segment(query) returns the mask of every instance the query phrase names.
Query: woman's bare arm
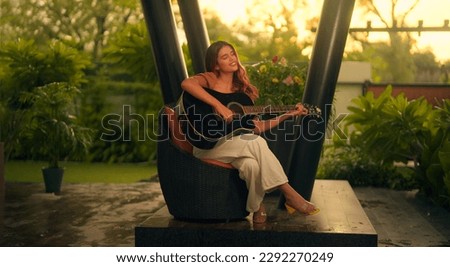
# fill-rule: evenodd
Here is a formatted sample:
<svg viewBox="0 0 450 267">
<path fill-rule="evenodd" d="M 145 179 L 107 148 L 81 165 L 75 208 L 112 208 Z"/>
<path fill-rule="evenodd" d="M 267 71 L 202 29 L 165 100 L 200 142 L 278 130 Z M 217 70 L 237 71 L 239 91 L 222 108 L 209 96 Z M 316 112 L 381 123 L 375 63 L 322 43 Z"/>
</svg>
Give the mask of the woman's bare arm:
<svg viewBox="0 0 450 267">
<path fill-rule="evenodd" d="M 289 118 L 302 115 L 306 115 L 307 111 L 302 104 L 297 104 L 295 109 L 271 119 L 267 120 L 262 120 L 256 119 L 253 121 L 255 125 L 254 132 L 257 134 L 259 134 L 277 126 L 278 125 L 282 122 Z"/>
<path fill-rule="evenodd" d="M 222 117 L 228 122 L 232 122 L 231 121 L 233 117 L 233 112 L 225 106 L 218 100 L 207 92 L 204 89 L 198 80 L 194 78 L 190 77 L 182 81 L 181 85 L 182 89 L 186 91 L 190 94 L 196 98 L 209 105 Z"/>
</svg>

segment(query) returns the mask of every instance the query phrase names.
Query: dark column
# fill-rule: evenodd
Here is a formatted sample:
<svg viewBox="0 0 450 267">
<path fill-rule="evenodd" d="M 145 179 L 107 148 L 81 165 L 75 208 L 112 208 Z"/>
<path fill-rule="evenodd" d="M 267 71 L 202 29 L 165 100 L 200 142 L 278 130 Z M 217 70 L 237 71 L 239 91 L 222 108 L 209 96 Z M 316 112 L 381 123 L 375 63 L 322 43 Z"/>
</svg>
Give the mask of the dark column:
<svg viewBox="0 0 450 267">
<path fill-rule="evenodd" d="M 188 43 L 189 50 L 192 60 L 193 68 L 195 73 L 200 73 L 206 71 L 204 59 L 205 59 L 206 50 L 210 44 L 206 26 L 203 19 L 199 5 L 197 0 L 178 0 L 180 11 L 182 18 L 186 36 Z"/>
<path fill-rule="evenodd" d="M 0 222 L 3 222 L 4 212 L 5 192 L 5 187 L 4 168 L 4 143 L 2 142 L 0 142 Z"/>
<path fill-rule="evenodd" d="M 339 72 L 354 6 L 355 0 L 325 0 L 323 6 L 308 73 L 307 77 L 303 102 L 315 105 L 321 108 L 323 113 L 322 118 L 318 119 L 311 118 L 307 116 L 301 122 L 302 131 L 301 132 L 302 136 L 296 141 L 292 157 L 289 173 L 290 183 L 296 191 L 300 193 L 303 197 L 310 200 L 312 192 L 323 143 L 325 136 L 326 125 L 329 117 L 329 111 L 333 100 Z"/>
<path fill-rule="evenodd" d="M 4 143 L 2 142 L 0 142 L 0 200 L 1 202 L 1 198 L 4 196 L 5 190 L 5 186 L 4 169 Z"/>
<path fill-rule="evenodd" d="M 176 101 L 181 93 L 180 83 L 187 77 L 187 73 L 182 51 L 180 46 L 178 40 L 174 17 L 171 6 L 170 0 L 141 0 L 145 19 L 150 36 L 152 44 L 153 53 L 159 77 L 164 103 L 170 103 Z"/>
</svg>

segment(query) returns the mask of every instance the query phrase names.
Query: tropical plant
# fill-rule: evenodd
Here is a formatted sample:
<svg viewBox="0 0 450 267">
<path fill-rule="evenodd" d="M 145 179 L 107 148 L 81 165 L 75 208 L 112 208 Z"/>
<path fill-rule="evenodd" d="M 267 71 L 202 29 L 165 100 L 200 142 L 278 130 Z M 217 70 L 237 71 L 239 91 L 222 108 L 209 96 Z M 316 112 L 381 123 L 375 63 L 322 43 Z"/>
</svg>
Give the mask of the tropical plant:
<svg viewBox="0 0 450 267">
<path fill-rule="evenodd" d="M 413 172 L 406 169 L 398 169 L 393 165 L 385 164 L 373 158 L 371 154 L 364 149 L 364 140 L 358 135 L 353 132 L 346 133 L 349 139 L 340 139 L 337 135 L 333 135 L 332 144 L 325 144 L 323 150 L 317 174 L 317 179 L 345 179 L 353 186 L 368 186 L 385 187 L 402 190 L 416 188 L 418 184 L 415 184 L 414 179 L 410 177 Z"/>
<path fill-rule="evenodd" d="M 139 23 L 127 25 L 122 31 L 116 33 L 110 37 L 110 43 L 105 47 L 103 62 L 106 63 L 110 71 L 114 72 L 124 71 L 133 78 L 134 81 L 145 82 L 156 82 L 158 79 L 153 57 L 151 44 L 147 29 L 143 21 Z"/>
<path fill-rule="evenodd" d="M 79 92 L 77 88 L 66 83 L 52 83 L 36 88 L 31 92 L 23 95 L 23 99 L 33 104 L 30 109 L 31 117 L 31 122 L 27 127 L 25 133 L 31 154 L 36 158 L 47 160 L 49 168 L 59 168 L 59 161 L 69 156 L 73 158 L 86 151 L 91 141 L 92 130 L 77 124 L 77 120 L 74 114 L 74 99 Z"/>
<path fill-rule="evenodd" d="M 163 103 L 152 53 L 152 49 L 145 23 L 143 22 L 128 25 L 121 31 L 110 37 L 110 41 L 104 52 L 104 73 L 115 80 L 107 79 L 96 79 L 89 88 L 90 94 L 85 96 L 83 101 L 90 104 L 81 108 L 85 119 L 89 120 L 90 125 L 98 125 L 99 121 L 102 121 L 103 130 L 98 132 L 90 152 L 90 159 L 94 161 L 119 162 L 151 161 L 155 157 L 156 147 L 154 132 L 156 125 L 153 119 L 161 108 Z M 112 114 L 121 117 L 115 121 L 119 125 L 103 125 L 104 117 Z M 137 125 L 133 120 L 133 116 L 148 119 L 145 123 Z M 132 116 L 125 116 L 123 110 L 126 105 L 132 110 Z M 115 107 L 109 107 L 112 98 L 116 100 Z M 114 133 L 105 138 L 101 138 L 105 132 Z M 120 99 L 120 107 L 117 107 L 117 99 Z M 92 108 L 97 108 L 96 112 L 92 113 Z M 150 141 L 143 145 L 143 141 Z M 111 126 L 117 131 L 112 131 Z"/>
<path fill-rule="evenodd" d="M 377 99 L 372 93 L 353 99 L 353 105 L 347 108 L 352 112 L 346 119 L 347 126 L 352 125 L 355 129 L 355 133 L 351 137 L 361 140 L 361 147 L 371 158 L 384 165 L 391 166 L 396 162 L 401 162 L 405 163 L 412 162 L 416 181 L 422 193 L 441 205 L 450 206 L 450 192 L 448 176 L 445 172 L 450 164 L 448 154 L 450 121 L 450 100 L 444 100 L 441 108 L 434 108 L 423 98 L 408 101 L 404 95 L 392 96 L 392 88 L 390 85 Z"/>
<path fill-rule="evenodd" d="M 428 121 L 433 107 L 423 98 L 417 99 L 409 102 L 403 94 L 396 97 L 392 97 L 392 87 L 390 86 L 376 99 L 373 94 L 369 92 L 366 96 L 358 97 L 351 102 L 355 105 L 347 108 L 352 112 L 347 118 L 346 123 L 354 126 L 359 132 L 367 147 L 371 152 L 375 156 L 380 160 L 390 163 L 395 161 L 399 161 L 405 163 L 410 160 L 414 161 L 414 166 L 418 166 L 420 156 L 423 151 L 424 144 L 429 136 L 429 130 L 423 125 Z"/>
<path fill-rule="evenodd" d="M 22 130 L 26 125 L 28 121 L 28 109 L 32 106 L 28 98 L 22 98 L 23 94 L 27 94 L 33 91 L 34 88 L 55 82 L 67 82 L 75 86 L 79 86 L 85 82 L 85 75 L 84 70 L 88 68 L 90 64 L 89 59 L 80 52 L 57 41 L 47 43 L 42 47 L 38 46 L 34 41 L 29 41 L 21 39 L 13 42 L 6 42 L 1 44 L 0 57 L 0 105 L 5 110 L 0 115 L 0 122 L 2 126 L 0 129 L 0 140 L 5 142 L 5 158 L 8 159 L 12 153 L 20 148 L 20 137 Z"/>
<path fill-rule="evenodd" d="M 302 99 L 304 91 L 307 68 L 307 66 L 298 66 L 294 64 L 288 64 L 285 58 L 280 59 L 276 56 L 271 60 L 265 60 L 256 64 L 246 67 L 251 82 L 259 89 L 259 97 L 256 103 L 266 105 L 270 104 L 277 105 L 285 105 L 299 103 Z"/>
</svg>

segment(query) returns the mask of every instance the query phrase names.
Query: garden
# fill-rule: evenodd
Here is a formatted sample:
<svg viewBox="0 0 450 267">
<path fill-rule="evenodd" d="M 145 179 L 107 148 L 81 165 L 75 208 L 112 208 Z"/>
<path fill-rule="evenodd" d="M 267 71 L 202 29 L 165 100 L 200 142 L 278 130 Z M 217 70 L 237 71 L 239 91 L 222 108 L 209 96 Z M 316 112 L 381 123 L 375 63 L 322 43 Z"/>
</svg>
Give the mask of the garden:
<svg viewBox="0 0 450 267">
<path fill-rule="evenodd" d="M 0 43 L 0 142 L 4 143 L 6 182 L 42 182 L 41 168 L 64 169 L 64 182 L 82 183 L 89 182 L 131 183 L 156 176 L 156 115 L 163 104 L 146 27 L 143 22 L 141 10 L 135 4 L 118 6 L 116 10 L 108 10 L 111 19 L 108 23 L 94 16 L 101 13 L 91 9 L 91 2 L 78 1 L 86 12 L 77 13 L 77 8 L 70 6 L 66 11 L 74 16 L 86 16 L 85 20 L 93 23 L 76 25 L 69 22 L 70 27 L 65 27 L 51 6 L 33 6 L 34 2 L 15 10 L 40 14 L 45 11 L 51 27 L 33 28 L 26 16 L 12 16 L 16 19 L 2 29 L 5 37 Z M 346 139 L 335 136 L 325 143 L 317 175 L 317 179 L 346 179 L 354 186 L 378 186 L 401 190 L 418 189 L 426 198 L 443 207 L 450 208 L 450 101 L 446 100 L 436 107 L 422 99 L 410 100 L 401 95 L 393 97 L 389 86 L 382 95 L 376 98 L 369 94 L 354 99 L 349 109 L 351 113 L 346 119 Z M 232 36 L 222 36 L 226 31 L 219 27 L 226 27 L 213 18 L 206 20 L 212 40 L 225 38 L 234 42 L 239 51 L 250 51 L 266 58 L 245 65 L 251 79 L 260 90 L 259 104 L 292 104 L 302 100 L 308 63 L 290 62 L 280 54 L 272 58 L 273 51 L 290 51 L 290 42 L 279 42 L 280 49 L 262 53 L 255 47 L 239 49 L 250 45 L 241 43 Z M 274 40 L 250 35 L 262 47 L 273 47 Z M 295 29 L 289 25 L 274 29 L 275 34 L 287 27 L 286 38 L 292 39 Z M 188 71 L 192 73 L 187 46 L 183 45 Z M 109 25 L 109 36 L 100 32 L 93 36 L 95 29 L 101 29 Z M 299 55 L 301 46 L 295 45 L 292 54 Z M 255 60 L 249 52 L 241 59 Z M 286 10 L 286 22 L 291 14 Z M 16 29 L 22 30 L 17 38 Z M 36 31 L 41 38 L 33 35 Z M 36 20 L 40 16 L 31 16 Z"/>
<path fill-rule="evenodd" d="M 419 189 L 420 194 L 437 205 L 450 209 L 450 99 L 443 99 L 439 106 L 432 106 L 424 97 L 410 101 L 402 94 L 393 97 L 392 87 L 388 86 L 382 95 L 376 98 L 371 92 L 352 100 L 352 104 L 348 107 L 350 114 L 344 120 L 346 138 L 336 134 L 331 137 L 324 145 L 316 179 L 347 179 L 352 186 L 369 186 L 384 187 L 399 190 Z M 262 89 L 261 96 L 262 103 L 271 104 L 293 104 L 301 101 L 304 89 L 307 69 L 304 65 L 290 64 L 283 58 L 275 57 L 271 60 L 267 60 L 248 67 L 251 80 L 256 81 L 255 85 Z"/>
</svg>

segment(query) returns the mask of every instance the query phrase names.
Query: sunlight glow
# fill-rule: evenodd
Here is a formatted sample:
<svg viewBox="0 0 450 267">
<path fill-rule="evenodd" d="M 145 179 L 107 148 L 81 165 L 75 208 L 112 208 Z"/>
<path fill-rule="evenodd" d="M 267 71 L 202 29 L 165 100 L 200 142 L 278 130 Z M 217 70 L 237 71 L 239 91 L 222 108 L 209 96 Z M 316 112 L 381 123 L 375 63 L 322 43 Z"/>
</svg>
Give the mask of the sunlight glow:
<svg viewBox="0 0 450 267">
<path fill-rule="evenodd" d="M 422 0 L 409 16 L 407 22 L 410 27 L 414 27 L 418 25 L 418 20 L 423 20 L 424 26 L 444 26 L 444 19 L 450 19 L 450 1 L 444 0 Z M 199 4 L 202 9 L 206 8 L 215 12 L 220 16 L 224 23 L 231 25 L 237 20 L 242 20 L 246 15 L 246 8 L 256 8 L 250 6 L 255 1 L 245 0 L 199 0 Z M 450 59 L 450 32 L 422 32 L 420 37 L 418 33 L 411 33 L 417 42 L 417 49 L 423 50 L 429 48 L 436 56 L 437 60 L 444 61 Z M 306 27 L 306 21 L 312 18 L 320 16 L 323 0 L 307 0 L 308 7 L 298 12 L 298 18 L 295 23 L 299 30 L 299 39 L 303 39 L 312 34 Z M 363 15 L 356 7 L 352 19 L 351 27 L 365 27 L 368 20 L 372 21 L 372 26 L 382 26 L 378 19 L 372 16 Z M 279 0 L 261 0 L 257 2 L 259 8 L 263 8 L 266 10 L 278 10 L 278 6 Z M 369 33 L 369 40 L 374 41 L 387 40 L 387 33 Z M 412 4 L 412 0 L 399 0 L 399 9 L 401 11 Z M 386 2 L 386 6 L 381 10 L 386 15 L 389 11 L 389 0 L 377 0 L 376 3 Z M 348 42 L 347 49 L 351 49 L 356 46 Z"/>
</svg>

